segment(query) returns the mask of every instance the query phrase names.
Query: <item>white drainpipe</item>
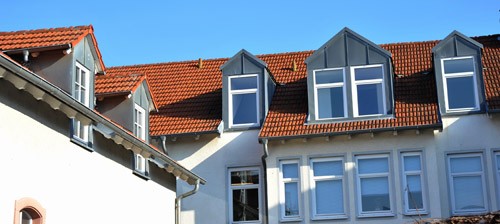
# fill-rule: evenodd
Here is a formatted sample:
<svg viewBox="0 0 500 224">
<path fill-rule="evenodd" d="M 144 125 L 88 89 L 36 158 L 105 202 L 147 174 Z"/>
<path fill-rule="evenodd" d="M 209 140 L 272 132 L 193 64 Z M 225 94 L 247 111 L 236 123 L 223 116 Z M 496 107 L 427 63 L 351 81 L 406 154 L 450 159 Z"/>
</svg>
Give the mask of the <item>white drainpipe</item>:
<svg viewBox="0 0 500 224">
<path fill-rule="evenodd" d="M 196 193 L 199 190 L 200 180 L 196 180 L 196 181 L 194 189 L 179 196 L 175 198 L 175 224 L 180 224 L 181 206 L 181 200 Z"/>
</svg>

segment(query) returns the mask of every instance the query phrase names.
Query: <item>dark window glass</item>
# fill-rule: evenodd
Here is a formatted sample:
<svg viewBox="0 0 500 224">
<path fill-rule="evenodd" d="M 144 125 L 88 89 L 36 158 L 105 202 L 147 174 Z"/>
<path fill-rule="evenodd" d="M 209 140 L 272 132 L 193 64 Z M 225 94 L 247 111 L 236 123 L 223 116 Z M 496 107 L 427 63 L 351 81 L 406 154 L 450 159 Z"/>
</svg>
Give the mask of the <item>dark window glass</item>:
<svg viewBox="0 0 500 224">
<path fill-rule="evenodd" d="M 343 87 L 337 87 L 333 88 L 322 88 L 317 90 L 318 104 L 318 108 L 319 118 L 331 118 L 344 117 L 344 106 Z"/>
<path fill-rule="evenodd" d="M 467 76 L 465 77 L 461 77 L 447 78 L 448 103 L 449 109 L 472 108 L 476 108 L 475 94 L 473 76 Z"/>
</svg>

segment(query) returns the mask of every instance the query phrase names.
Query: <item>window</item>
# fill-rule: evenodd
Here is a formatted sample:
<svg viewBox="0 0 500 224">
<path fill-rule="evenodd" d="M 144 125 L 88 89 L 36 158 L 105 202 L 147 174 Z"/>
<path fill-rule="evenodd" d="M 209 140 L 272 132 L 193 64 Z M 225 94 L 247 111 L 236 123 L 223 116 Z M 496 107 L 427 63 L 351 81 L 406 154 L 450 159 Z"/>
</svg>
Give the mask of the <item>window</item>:
<svg viewBox="0 0 500 224">
<path fill-rule="evenodd" d="M 344 183 L 344 162 L 342 158 L 318 158 L 316 159 L 311 159 L 310 165 L 311 169 L 310 169 L 312 196 L 312 201 L 313 219 L 324 219 L 343 218 L 347 218 L 346 214 Z"/>
<path fill-rule="evenodd" d="M 441 60 L 443 77 L 444 99 L 445 97 L 446 110 L 450 112 L 457 111 L 470 111 L 479 110 L 478 93 L 476 83 L 475 63 L 473 57 L 458 57 L 456 58 L 446 58 Z"/>
<path fill-rule="evenodd" d="M 384 71 L 382 65 L 369 65 L 365 66 L 355 66 L 351 67 L 352 90 L 353 106 L 353 111 L 354 117 L 357 117 L 373 115 L 385 115 L 386 102 L 384 78 Z"/>
<path fill-rule="evenodd" d="M 89 87 L 90 89 L 89 82 L 90 71 L 80 64 L 76 63 L 74 90 L 73 97 L 79 102 L 88 107 L 90 106 L 89 93 L 90 95 Z M 73 134 L 75 138 L 84 142 L 88 142 L 89 125 L 85 125 L 75 119 L 73 121 Z"/>
<path fill-rule="evenodd" d="M 339 68 L 335 69 L 331 69 L 317 70 L 313 71 L 314 77 L 314 91 L 316 102 L 315 101 L 316 108 L 315 106 L 316 119 L 339 118 L 345 118 L 347 115 L 346 96 L 345 91 L 345 75 L 344 68 Z"/>
<path fill-rule="evenodd" d="M 362 156 L 356 156 L 357 172 L 357 200 L 359 216 L 361 217 L 384 216 L 394 216 L 391 200 L 391 191 L 392 193 L 390 176 L 389 157 L 388 155 L 364 155 Z"/>
<path fill-rule="evenodd" d="M 142 155 L 138 154 L 134 154 L 135 158 L 134 161 L 135 159 L 134 165 L 135 163 L 134 169 L 141 174 L 147 174 L 147 162 L 145 158 Z"/>
<path fill-rule="evenodd" d="M 258 91 L 259 87 L 258 80 L 258 75 L 257 74 L 253 75 L 242 75 L 229 77 L 229 115 L 230 127 L 251 127 L 259 125 L 259 97 Z"/>
<path fill-rule="evenodd" d="M 296 220 L 301 218 L 300 205 L 300 179 L 299 164 L 297 160 L 285 160 L 280 162 L 280 193 L 280 211 L 282 220 Z"/>
<path fill-rule="evenodd" d="M 497 183 L 497 197 L 499 197 L 500 199 L 500 150 L 499 152 L 495 152 L 495 175 L 497 175 L 497 179 L 496 177 Z M 497 200 L 499 204 L 500 202 L 500 200 L 498 199 Z"/>
<path fill-rule="evenodd" d="M 139 105 L 135 104 L 134 109 L 134 134 L 139 138 L 143 140 L 145 140 L 146 136 L 145 119 L 145 110 L 141 107 Z"/>
<path fill-rule="evenodd" d="M 452 214 L 476 213 L 487 212 L 487 204 L 485 180 L 485 176 L 483 166 L 483 155 L 480 153 L 470 153 L 468 154 L 454 154 L 448 155 L 448 166 L 450 189 L 452 208 Z"/>
<path fill-rule="evenodd" d="M 260 168 L 233 168 L 229 170 L 229 193 L 230 201 L 229 210 L 231 223 L 252 223 L 261 221 L 260 208 L 261 210 L 260 185 Z"/>
<path fill-rule="evenodd" d="M 14 224 L 41 224 L 45 223 L 45 215 L 46 211 L 37 201 L 31 198 L 23 198 L 15 201 L 15 207 Z"/>
<path fill-rule="evenodd" d="M 427 214 L 426 204 L 426 200 L 423 181 L 424 176 L 423 172 L 422 153 L 420 152 L 402 152 L 401 155 L 402 180 L 403 186 L 404 204 L 405 214 Z"/>
</svg>

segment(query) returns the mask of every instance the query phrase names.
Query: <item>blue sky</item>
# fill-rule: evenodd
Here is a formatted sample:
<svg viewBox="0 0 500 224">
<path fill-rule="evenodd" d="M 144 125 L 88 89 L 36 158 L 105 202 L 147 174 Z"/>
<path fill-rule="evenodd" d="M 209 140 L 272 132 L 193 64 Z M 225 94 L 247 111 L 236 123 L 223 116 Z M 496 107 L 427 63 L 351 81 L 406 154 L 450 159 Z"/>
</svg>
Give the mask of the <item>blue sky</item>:
<svg viewBox="0 0 500 224">
<path fill-rule="evenodd" d="M 201 58 L 211 58 L 230 57 L 243 48 L 254 54 L 276 53 L 317 49 L 344 27 L 348 27 L 376 43 L 388 43 L 442 39 L 453 30 L 457 30 L 469 36 L 474 36 L 500 33 L 500 1 L 496 0 L 438 0 L 360 1 L 334 1 L 330 0 L 306 1 L 291 0 L 287 1 L 238 0 L 216 1 L 168 1 L 164 0 L 146 1 L 104 1 L 86 0 L 79 3 L 59 0 L 55 1 L 3 1 L 0 17 L 0 31 L 8 31 L 92 24 L 106 66 L 112 66 L 190 60 Z"/>
</svg>

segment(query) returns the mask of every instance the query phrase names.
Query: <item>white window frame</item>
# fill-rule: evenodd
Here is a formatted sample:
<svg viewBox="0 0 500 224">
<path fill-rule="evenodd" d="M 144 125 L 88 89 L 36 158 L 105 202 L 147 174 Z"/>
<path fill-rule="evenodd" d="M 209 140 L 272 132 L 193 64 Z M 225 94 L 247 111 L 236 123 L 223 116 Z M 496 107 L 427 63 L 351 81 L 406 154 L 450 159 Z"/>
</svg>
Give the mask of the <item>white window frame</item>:
<svg viewBox="0 0 500 224">
<path fill-rule="evenodd" d="M 342 68 L 332 68 L 313 70 L 313 81 L 314 89 L 315 111 L 315 116 L 316 120 L 323 120 L 338 119 L 347 118 L 348 116 L 347 103 L 346 80 L 345 67 L 340 67 Z M 319 89 L 323 89 L 340 88 L 340 86 L 343 90 L 343 101 L 344 115 L 345 116 L 341 117 L 319 118 L 319 106 L 318 91 Z M 316 81 L 316 72 L 328 71 L 332 71 L 330 70 L 342 70 L 343 76 L 343 82 L 330 83 L 324 84 L 317 84 Z"/>
<path fill-rule="evenodd" d="M 146 126 L 145 128 L 146 113 L 144 109 L 145 108 L 143 108 L 137 104 L 134 104 L 134 134 L 139 138 L 143 140 L 146 140 Z M 140 122 L 138 120 L 139 116 L 141 117 Z"/>
<path fill-rule="evenodd" d="M 479 109 L 479 104 L 477 84 L 477 79 L 475 61 L 473 56 L 468 56 L 464 57 L 460 57 L 442 58 L 441 61 L 441 67 L 443 82 L 443 89 L 445 102 L 446 112 L 457 112 L 474 111 L 478 111 Z M 459 78 L 461 77 L 472 77 L 473 81 L 475 106 L 474 107 L 454 109 L 450 109 L 449 106 L 448 96 L 447 83 L 447 78 Z M 450 74 L 445 73 L 444 62 L 446 61 L 459 60 L 462 59 L 472 59 L 473 68 L 473 72 L 448 73 Z"/>
<path fill-rule="evenodd" d="M 75 80 L 73 88 L 74 88 L 73 97 L 79 102 L 88 107 L 90 106 L 90 71 L 78 62 L 75 62 L 75 77 L 74 75 Z M 84 125 L 78 119 L 73 119 L 73 137 L 83 142 L 88 142 L 89 137 L 90 125 Z M 80 82 L 82 73 L 85 75 L 84 80 L 85 84 L 84 85 Z M 82 99 L 81 94 L 80 96 L 82 88 L 84 93 L 83 102 L 81 101 Z M 79 127 L 83 125 L 83 132 L 82 134 Z"/>
<path fill-rule="evenodd" d="M 496 186 L 497 201 L 497 205 L 500 205 L 500 171 L 499 166 L 500 168 L 500 163 L 498 163 L 497 157 L 500 157 L 500 151 L 496 151 L 498 150 L 496 148 L 494 152 L 493 150 L 493 157 L 494 171 L 496 178 Z"/>
<path fill-rule="evenodd" d="M 379 217 L 394 216 L 395 206 L 396 206 L 393 202 L 394 193 L 392 178 L 392 168 L 390 154 L 389 153 L 385 154 L 363 155 L 355 155 L 356 173 L 356 201 L 358 209 L 358 217 Z M 389 199 L 390 210 L 386 211 L 372 211 L 364 212 L 362 206 L 361 183 L 361 179 L 368 178 L 378 178 L 380 177 L 387 177 L 388 181 L 388 185 Z M 368 159 L 375 159 L 378 158 L 387 158 L 388 168 L 388 172 L 386 173 L 359 174 L 359 160 Z"/>
<path fill-rule="evenodd" d="M 402 176 L 401 180 L 402 184 L 404 208 L 404 215 L 415 215 L 428 214 L 427 197 L 427 190 L 425 182 L 426 179 L 424 169 L 423 153 L 420 151 L 409 151 L 407 152 L 401 152 L 400 155 L 401 172 Z M 411 209 L 409 208 L 411 201 L 407 194 L 408 188 L 407 180 L 408 176 L 420 176 L 420 184 L 421 192 L 422 196 L 423 208 L 419 209 Z M 411 156 L 419 156 L 420 160 L 420 171 L 405 171 L 405 157 L 409 157 Z"/>
<path fill-rule="evenodd" d="M 323 158 L 310 158 L 310 186 L 312 198 L 311 201 L 312 215 L 312 219 L 315 220 L 338 219 L 343 219 L 348 218 L 346 210 L 347 210 L 347 202 L 345 182 L 345 162 L 343 157 L 327 157 Z M 344 210 L 343 213 L 319 214 L 317 214 L 316 203 L 316 182 L 325 181 L 330 181 L 332 180 L 340 180 L 342 185 L 342 201 Z M 338 175 L 322 176 L 318 177 L 314 176 L 314 162 L 335 162 L 340 161 L 342 165 L 342 175 Z"/>
<path fill-rule="evenodd" d="M 229 216 L 229 223 L 262 223 L 262 209 L 263 211 L 262 202 L 262 193 L 261 186 L 262 182 L 261 169 L 258 167 L 240 167 L 236 168 L 228 168 L 227 176 L 228 180 L 228 198 L 229 207 L 228 205 L 229 212 L 228 210 Z M 258 192 L 259 220 L 247 221 L 233 221 L 233 190 L 250 189 L 255 189 L 256 187 L 258 190 Z M 240 171 L 257 171 L 259 176 L 259 184 L 252 184 L 237 186 L 232 186 L 231 183 L 231 172 L 238 172 Z"/>
<path fill-rule="evenodd" d="M 147 159 L 142 156 L 142 155 L 134 153 L 135 158 L 134 161 L 134 170 L 142 174 L 146 175 L 148 170 L 147 167 Z"/>
<path fill-rule="evenodd" d="M 229 104 L 228 108 L 229 128 L 233 128 L 256 127 L 260 125 L 259 113 L 260 109 L 259 90 L 260 90 L 259 75 L 257 74 L 245 74 L 247 75 L 243 75 L 229 76 L 228 79 L 228 104 Z M 246 94 L 252 94 L 255 93 L 256 99 L 256 123 L 252 123 L 236 124 L 233 123 L 233 95 Z M 245 78 L 247 77 L 255 77 L 257 85 L 257 88 L 238 90 L 232 90 L 231 81 L 233 79 L 241 78 Z"/>
<path fill-rule="evenodd" d="M 356 117 L 368 117 L 375 116 L 386 115 L 386 107 L 387 103 L 386 94 L 385 71 L 384 65 L 382 64 L 374 64 L 374 65 L 352 66 L 350 68 L 352 88 L 352 98 L 353 116 Z M 383 105 L 382 106 L 385 113 L 381 114 L 379 114 L 359 115 L 357 93 L 357 86 L 360 85 L 367 85 L 370 84 L 381 84 L 382 86 L 382 101 Z M 381 67 L 382 71 L 382 78 L 380 79 L 376 79 L 364 80 L 356 81 L 355 78 L 355 70 L 358 69 L 367 68 L 371 68 L 374 67 Z"/>
<path fill-rule="evenodd" d="M 279 163 L 279 199 L 280 221 L 298 221 L 302 220 L 302 216 L 303 214 L 302 210 L 301 187 L 301 181 L 300 160 L 296 159 L 288 159 L 284 160 L 280 160 Z M 285 197 L 285 183 L 296 183 L 297 185 L 298 192 L 297 198 L 298 196 L 298 205 L 299 213 L 298 215 L 288 216 L 286 215 L 285 202 L 286 204 Z M 297 178 L 283 178 L 283 164 L 297 164 L 297 168 L 298 176 Z"/>
<path fill-rule="evenodd" d="M 485 167 L 483 153 L 479 152 L 469 152 L 471 153 L 449 154 L 447 156 L 448 174 L 449 190 L 450 198 L 451 202 L 452 214 L 457 215 L 478 214 L 486 212 L 489 210 L 489 205 L 487 195 L 489 195 L 487 191 L 486 180 Z M 457 210 L 455 207 L 455 199 L 454 184 L 453 177 L 457 177 L 474 176 L 481 176 L 482 183 L 483 198 L 485 209 L 479 209 L 473 210 L 475 209 L 465 210 Z M 457 173 L 453 174 L 451 171 L 451 158 L 463 158 L 466 157 L 480 157 L 482 172 L 477 172 Z"/>
</svg>

